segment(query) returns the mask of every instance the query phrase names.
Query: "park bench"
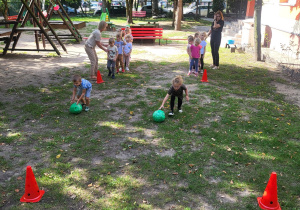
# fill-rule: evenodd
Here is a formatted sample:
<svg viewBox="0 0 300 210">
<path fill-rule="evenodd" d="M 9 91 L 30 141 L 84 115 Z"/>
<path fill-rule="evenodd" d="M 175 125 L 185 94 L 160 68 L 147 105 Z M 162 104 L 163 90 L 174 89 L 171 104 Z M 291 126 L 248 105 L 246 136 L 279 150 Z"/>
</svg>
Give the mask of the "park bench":
<svg viewBox="0 0 300 210">
<path fill-rule="evenodd" d="M 160 39 L 163 39 L 163 28 L 130 28 L 131 30 L 132 35 L 134 40 L 139 40 L 137 39 L 144 40 L 151 40 L 151 39 L 155 41 L 157 39 L 159 39 L 159 46 L 160 44 Z M 122 30 L 125 30 L 125 28 L 122 28 Z"/>
<path fill-rule="evenodd" d="M 9 16 L 8 15 L 7 20 L 11 21 L 12 20 L 17 20 L 18 15 L 13 15 L 15 16 Z"/>
<path fill-rule="evenodd" d="M 132 17 L 143 18 L 147 17 L 146 16 L 146 11 L 132 11 Z"/>
</svg>

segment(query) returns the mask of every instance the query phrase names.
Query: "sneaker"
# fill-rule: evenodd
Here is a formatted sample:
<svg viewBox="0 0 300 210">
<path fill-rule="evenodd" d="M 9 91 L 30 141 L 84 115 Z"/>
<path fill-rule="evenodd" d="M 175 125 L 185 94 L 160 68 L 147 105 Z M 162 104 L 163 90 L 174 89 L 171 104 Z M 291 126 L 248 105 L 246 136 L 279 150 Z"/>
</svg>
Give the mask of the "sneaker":
<svg viewBox="0 0 300 210">
<path fill-rule="evenodd" d="M 109 72 L 108 77 L 111 76 L 111 72 Z"/>
<path fill-rule="evenodd" d="M 187 75 L 189 76 L 191 73 L 191 71 L 189 71 Z"/>
<path fill-rule="evenodd" d="M 182 113 L 183 112 L 182 109 L 179 109 L 179 113 Z"/>
<path fill-rule="evenodd" d="M 171 112 L 167 115 L 172 116 L 175 114 L 172 112 Z"/>
<path fill-rule="evenodd" d="M 197 72 L 193 75 L 196 77 L 198 77 L 198 72 Z"/>
<path fill-rule="evenodd" d="M 219 66 L 215 66 L 211 69 L 219 69 Z"/>
<path fill-rule="evenodd" d="M 126 67 L 126 71 L 129 71 L 129 69 L 130 68 Z"/>
<path fill-rule="evenodd" d="M 200 74 L 203 74 L 203 69 L 201 69 L 200 72 Z"/>
<path fill-rule="evenodd" d="M 88 112 L 89 111 L 89 107 L 86 106 L 85 111 Z"/>
<path fill-rule="evenodd" d="M 118 72 L 123 70 L 122 69 L 121 66 L 118 71 L 117 69 Z"/>
<path fill-rule="evenodd" d="M 113 79 L 115 79 L 115 75 L 113 73 L 112 78 Z"/>
<path fill-rule="evenodd" d="M 122 73 L 126 72 L 124 71 L 126 70 L 122 69 Z"/>
<path fill-rule="evenodd" d="M 84 109 L 86 105 L 87 104 L 82 104 L 82 109 Z"/>
<path fill-rule="evenodd" d="M 208 67 L 212 68 L 216 66 L 215 65 L 212 64 Z"/>
</svg>

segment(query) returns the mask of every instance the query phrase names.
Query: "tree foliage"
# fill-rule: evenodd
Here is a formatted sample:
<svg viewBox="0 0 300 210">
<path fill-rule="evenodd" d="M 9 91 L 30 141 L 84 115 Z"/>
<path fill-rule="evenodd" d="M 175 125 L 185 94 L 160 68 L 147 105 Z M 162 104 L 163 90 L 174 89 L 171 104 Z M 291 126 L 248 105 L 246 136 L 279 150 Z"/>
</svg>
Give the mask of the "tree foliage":
<svg viewBox="0 0 300 210">
<path fill-rule="evenodd" d="M 224 4 L 224 0 L 214 0 L 212 6 L 212 10 L 215 12 L 220 11 L 218 10 L 223 11 L 224 7 L 225 9 Z"/>
</svg>

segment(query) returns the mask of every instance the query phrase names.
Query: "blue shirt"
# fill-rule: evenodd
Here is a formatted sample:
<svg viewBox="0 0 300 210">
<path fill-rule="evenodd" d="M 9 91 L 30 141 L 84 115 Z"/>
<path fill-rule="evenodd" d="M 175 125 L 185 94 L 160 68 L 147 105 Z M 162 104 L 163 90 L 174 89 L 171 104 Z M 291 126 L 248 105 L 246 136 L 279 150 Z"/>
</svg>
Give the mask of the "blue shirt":
<svg viewBox="0 0 300 210">
<path fill-rule="evenodd" d="M 118 54 L 123 54 L 123 49 L 124 41 L 120 40 L 122 41 L 117 42 L 119 41 L 115 41 L 115 46 L 117 46 L 118 50 Z"/>
<path fill-rule="evenodd" d="M 127 55 L 130 51 L 131 49 L 132 51 L 132 43 L 127 43 L 124 47 L 124 51 Z"/>
<path fill-rule="evenodd" d="M 205 40 L 201 41 L 200 45 L 202 46 L 201 51 L 200 49 L 200 54 L 204 54 L 204 51 L 205 47 L 207 44 Z"/>
<path fill-rule="evenodd" d="M 81 90 L 86 89 L 88 89 L 92 88 L 92 84 L 87 80 L 86 79 L 82 79 L 81 82 L 81 83 L 78 87 L 74 85 L 74 87 L 76 87 Z"/>
</svg>

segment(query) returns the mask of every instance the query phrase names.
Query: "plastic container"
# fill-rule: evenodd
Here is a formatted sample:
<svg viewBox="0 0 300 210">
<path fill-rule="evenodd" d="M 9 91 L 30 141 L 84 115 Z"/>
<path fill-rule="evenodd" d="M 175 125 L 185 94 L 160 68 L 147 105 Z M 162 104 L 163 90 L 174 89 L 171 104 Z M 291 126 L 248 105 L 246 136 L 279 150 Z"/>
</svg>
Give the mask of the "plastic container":
<svg viewBox="0 0 300 210">
<path fill-rule="evenodd" d="M 234 44 L 234 40 L 229 40 L 228 39 L 227 44 L 231 45 L 229 44 Z"/>
</svg>

